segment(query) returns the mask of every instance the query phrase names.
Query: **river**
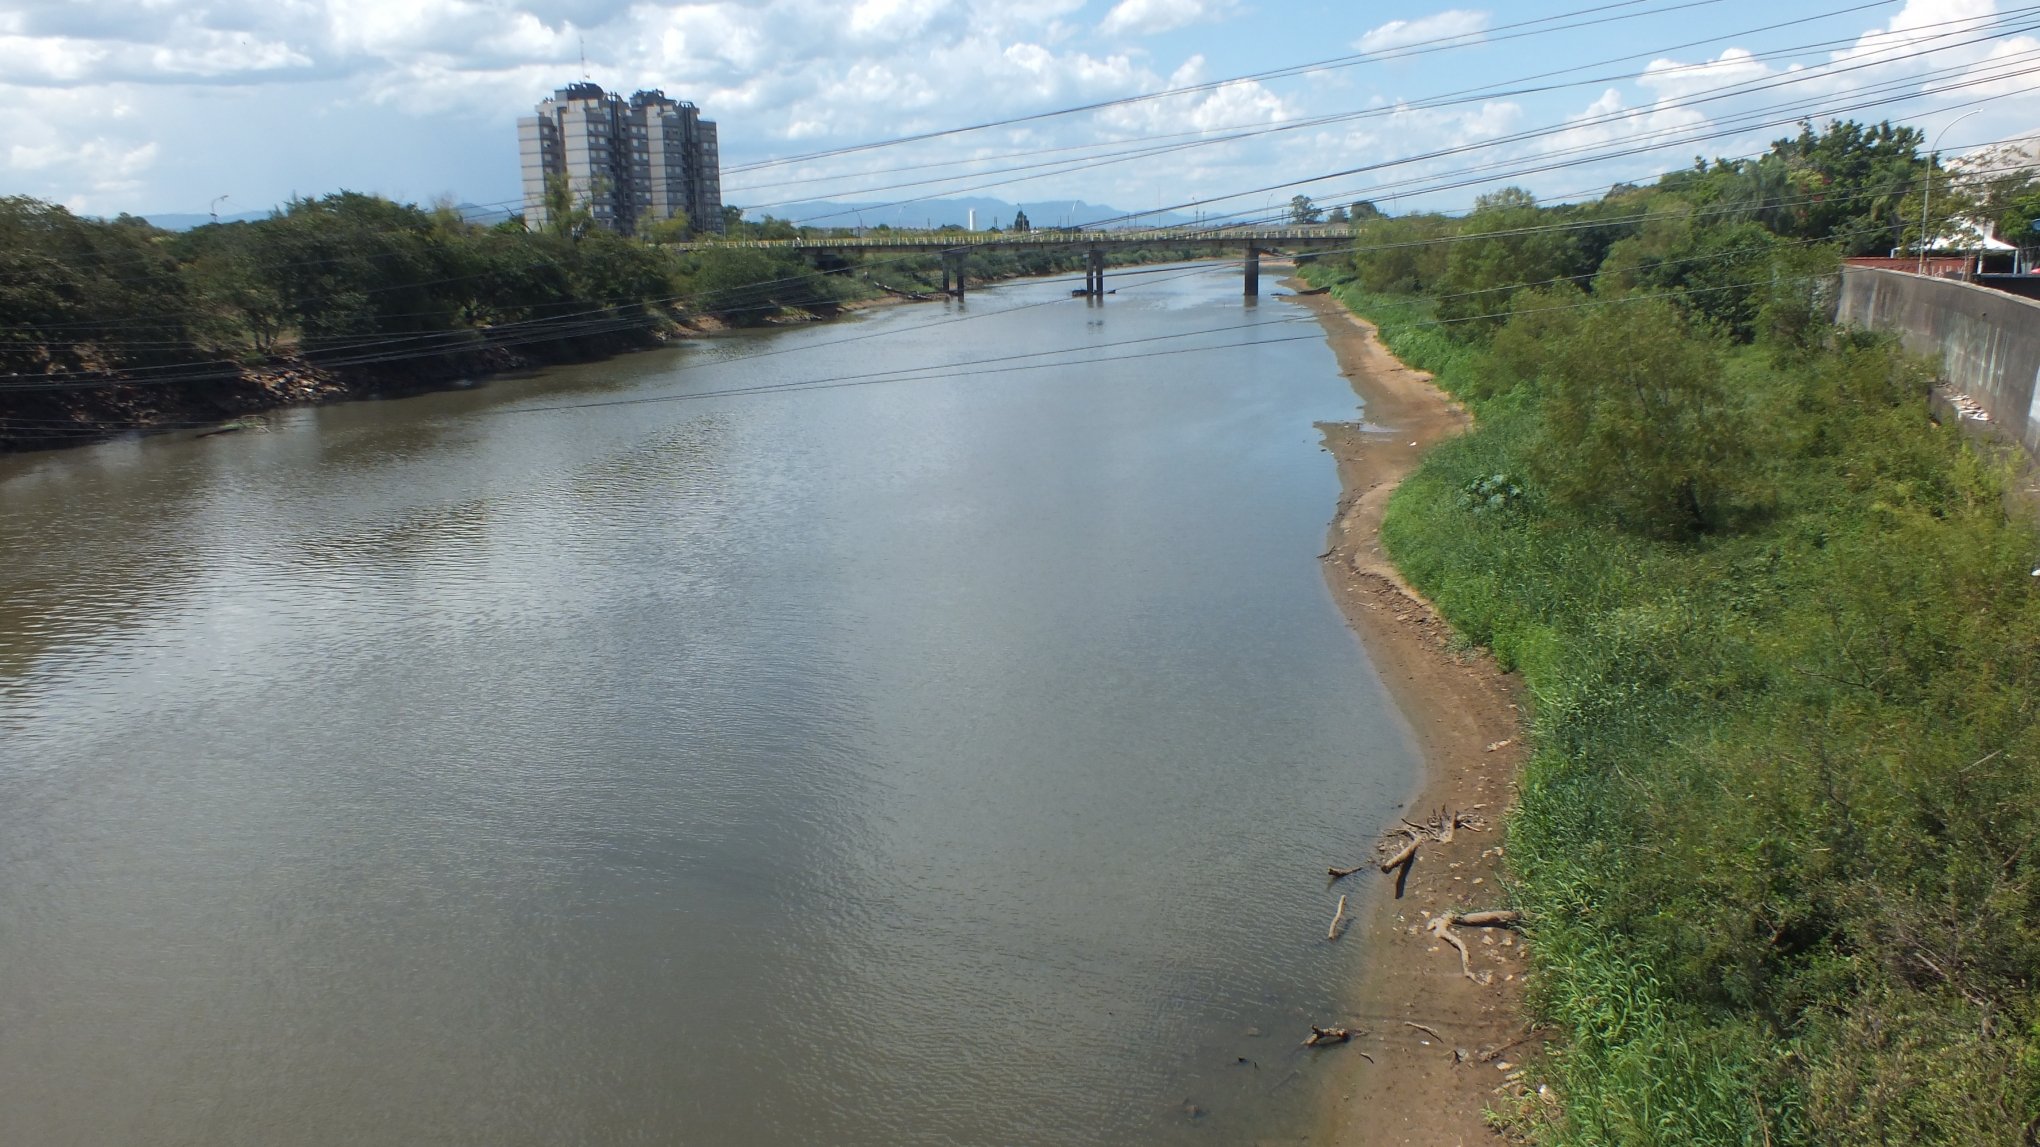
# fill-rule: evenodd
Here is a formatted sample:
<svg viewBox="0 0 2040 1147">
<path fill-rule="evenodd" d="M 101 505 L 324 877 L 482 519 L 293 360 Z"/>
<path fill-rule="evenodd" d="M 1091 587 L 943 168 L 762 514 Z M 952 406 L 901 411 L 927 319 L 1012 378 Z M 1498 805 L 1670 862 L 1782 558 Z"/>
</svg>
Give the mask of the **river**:
<svg viewBox="0 0 2040 1147">
<path fill-rule="evenodd" d="M 1310 316 L 1274 299 L 1243 306 L 1236 269 L 1175 267 L 1114 274 L 1102 306 L 1069 297 L 1067 280 L 1019 283 L 834 323 L 726 338 L 417 397 L 276 412 L 258 432 L 158 435 L 0 461 L 0 1142 L 27 1145 L 1089 1144 L 1238 1142 L 1310 1131 L 1331 1055 L 1298 1047 L 1308 1024 L 1339 1016 L 1361 947 L 1327 941 L 1327 861 L 1358 862 L 1417 774 L 1408 732 L 1327 593 L 1317 559 L 1339 490 L 1314 422 L 1355 418 L 1356 402 Z"/>
</svg>

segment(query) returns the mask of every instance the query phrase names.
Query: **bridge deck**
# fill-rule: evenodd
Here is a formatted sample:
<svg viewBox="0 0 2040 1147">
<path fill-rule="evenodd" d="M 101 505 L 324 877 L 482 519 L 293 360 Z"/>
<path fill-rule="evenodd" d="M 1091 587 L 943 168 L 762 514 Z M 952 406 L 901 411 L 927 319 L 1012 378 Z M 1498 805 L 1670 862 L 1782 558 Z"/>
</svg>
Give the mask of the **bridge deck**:
<svg viewBox="0 0 2040 1147">
<path fill-rule="evenodd" d="M 801 237 L 790 239 L 703 240 L 669 245 L 678 250 L 733 248 L 856 250 L 869 249 L 951 251 L 982 247 L 1119 247 L 1140 245 L 1277 246 L 1350 242 L 1352 233 L 1345 224 L 1326 224 L 1273 228 L 1175 229 L 1092 231 L 1035 230 L 1023 232 L 890 232 L 879 234 Z"/>
</svg>

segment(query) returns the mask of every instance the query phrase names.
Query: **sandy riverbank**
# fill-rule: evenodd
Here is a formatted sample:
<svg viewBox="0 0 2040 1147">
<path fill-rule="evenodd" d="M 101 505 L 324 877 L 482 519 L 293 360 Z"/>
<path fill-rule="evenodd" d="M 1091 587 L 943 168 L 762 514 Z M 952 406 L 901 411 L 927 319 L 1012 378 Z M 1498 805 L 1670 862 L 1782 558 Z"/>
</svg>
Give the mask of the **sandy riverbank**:
<svg viewBox="0 0 2040 1147">
<path fill-rule="evenodd" d="M 1425 767 L 1407 814 L 1416 821 L 1442 806 L 1486 819 L 1486 831 L 1459 831 L 1451 844 L 1424 844 L 1397 899 L 1394 880 L 1370 868 L 1345 880 L 1361 909 L 1346 940 L 1366 945 L 1365 970 L 1355 989 L 1350 1019 L 1366 1033 L 1328 1056 L 1354 1050 L 1336 1064 L 1321 1141 L 1352 1146 L 1411 1143 L 1442 1147 L 1493 1139 L 1482 1117 L 1522 1056 L 1534 1049 L 1522 1017 L 1522 938 L 1499 930 L 1459 929 L 1486 984 L 1464 978 L 1457 955 L 1421 928 L 1437 912 L 1500 906 L 1501 818 L 1512 802 L 1523 755 L 1516 684 L 1483 653 L 1454 649 L 1447 624 L 1399 577 L 1380 547 L 1379 529 L 1388 497 L 1430 445 L 1466 429 L 1469 417 L 1422 373 L 1407 369 L 1379 345 L 1372 328 L 1327 294 L 1294 297 L 1319 318 L 1344 374 L 1365 403 L 1364 423 L 1323 424 L 1326 446 L 1336 458 L 1343 490 L 1324 562 L 1329 587 L 1412 729 Z M 1373 857 L 1348 857 L 1341 864 L 1367 863 Z"/>
</svg>

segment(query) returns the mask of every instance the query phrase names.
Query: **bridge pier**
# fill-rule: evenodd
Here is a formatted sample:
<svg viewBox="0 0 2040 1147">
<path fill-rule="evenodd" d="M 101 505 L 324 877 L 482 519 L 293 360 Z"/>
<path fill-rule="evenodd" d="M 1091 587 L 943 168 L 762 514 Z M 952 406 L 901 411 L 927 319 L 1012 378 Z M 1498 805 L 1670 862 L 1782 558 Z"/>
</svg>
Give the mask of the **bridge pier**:
<svg viewBox="0 0 2040 1147">
<path fill-rule="evenodd" d="M 1261 248 L 1249 245 L 1246 249 L 1244 265 L 1244 278 L 1243 293 L 1245 298 L 1257 298 L 1259 293 L 1260 263 Z"/>
<path fill-rule="evenodd" d="M 966 251 L 944 251 L 943 256 L 943 290 L 946 295 L 952 295 L 961 301 L 965 295 L 965 265 Z"/>
<path fill-rule="evenodd" d="M 1089 297 L 1102 299 L 1105 292 L 1105 253 L 1103 248 L 1093 246 L 1087 253 L 1086 292 Z"/>
</svg>

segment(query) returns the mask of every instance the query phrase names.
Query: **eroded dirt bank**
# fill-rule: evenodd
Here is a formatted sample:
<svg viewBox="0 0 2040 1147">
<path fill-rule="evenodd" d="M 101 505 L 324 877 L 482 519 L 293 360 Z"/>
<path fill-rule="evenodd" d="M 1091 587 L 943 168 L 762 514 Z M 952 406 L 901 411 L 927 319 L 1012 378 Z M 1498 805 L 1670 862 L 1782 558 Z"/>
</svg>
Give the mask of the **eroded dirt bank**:
<svg viewBox="0 0 2040 1147">
<path fill-rule="evenodd" d="M 1388 497 L 1430 445 L 1467 429 L 1469 417 L 1422 373 L 1405 368 L 1380 345 L 1372 328 L 1329 295 L 1298 295 L 1293 301 L 1318 315 L 1345 376 L 1365 403 L 1365 423 L 1323 424 L 1326 444 L 1337 460 L 1343 491 L 1323 565 L 1331 590 L 1414 732 L 1425 770 L 1404 814 L 1419 823 L 1441 808 L 1464 812 L 1486 827 L 1421 845 L 1398 899 L 1394 879 L 1370 867 L 1345 880 L 1361 909 L 1347 940 L 1366 945 L 1365 970 L 1354 992 L 1350 1018 L 1363 1032 L 1337 1063 L 1321 1141 L 1359 1146 L 1411 1143 L 1434 1147 L 1495 1141 L 1482 1112 L 1519 1088 L 1511 1079 L 1521 1058 L 1536 1049 L 1522 1016 L 1524 942 L 1506 929 L 1458 928 L 1479 983 L 1463 975 L 1458 954 L 1423 928 L 1428 919 L 1443 912 L 1500 907 L 1501 819 L 1512 803 L 1523 754 L 1516 683 L 1484 653 L 1454 649 L 1447 624 L 1399 576 L 1381 549 L 1379 531 Z M 1339 863 L 1357 864 L 1375 857 L 1350 857 Z"/>
</svg>

